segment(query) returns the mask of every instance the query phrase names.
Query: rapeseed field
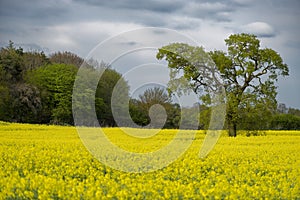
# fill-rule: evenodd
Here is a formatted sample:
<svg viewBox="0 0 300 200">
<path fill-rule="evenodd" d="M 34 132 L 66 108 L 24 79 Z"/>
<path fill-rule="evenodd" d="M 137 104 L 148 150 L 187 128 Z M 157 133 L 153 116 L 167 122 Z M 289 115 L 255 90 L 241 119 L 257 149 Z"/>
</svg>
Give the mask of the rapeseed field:
<svg viewBox="0 0 300 200">
<path fill-rule="evenodd" d="M 129 173 L 116 170 L 104 165 L 92 156 L 82 143 L 74 127 L 51 126 L 41 125 L 17 124 L 0 122 L 0 199 L 300 199 L 300 131 L 267 131 L 260 136 L 255 136 L 248 137 L 241 133 L 237 138 L 230 138 L 222 135 L 217 144 L 207 157 L 199 159 L 199 151 L 205 136 L 204 131 L 198 131 L 195 139 L 189 149 L 174 162 L 162 169 L 147 173 Z M 117 128 L 104 128 L 105 132 L 110 140 L 121 148 L 131 151 L 141 152 L 154 151 L 167 144 L 173 137 L 176 130 L 163 130 L 153 137 L 145 139 L 138 139 L 130 137 Z"/>
</svg>

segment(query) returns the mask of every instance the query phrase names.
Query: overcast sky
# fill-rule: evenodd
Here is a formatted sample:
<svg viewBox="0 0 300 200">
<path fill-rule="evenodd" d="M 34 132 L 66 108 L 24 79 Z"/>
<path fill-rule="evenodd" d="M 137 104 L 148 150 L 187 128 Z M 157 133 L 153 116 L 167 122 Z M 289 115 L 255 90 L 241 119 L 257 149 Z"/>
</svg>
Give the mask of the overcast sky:
<svg viewBox="0 0 300 200">
<path fill-rule="evenodd" d="M 299 24 L 300 14 L 300 0 L 212 0 L 180 0 L 111 0 L 107 1 L 93 0 L 0 0 L 0 46 L 6 45 L 10 39 L 16 44 L 21 45 L 26 48 L 41 49 L 48 53 L 65 50 L 70 51 L 84 57 L 99 43 L 112 36 L 131 30 L 144 27 L 159 27 L 173 29 L 194 39 L 207 50 L 219 49 L 226 50 L 224 41 L 230 34 L 244 32 L 256 34 L 261 41 L 261 48 L 269 47 L 277 51 L 290 68 L 290 76 L 279 80 L 278 101 L 290 107 L 300 108 L 300 54 L 300 28 Z"/>
</svg>

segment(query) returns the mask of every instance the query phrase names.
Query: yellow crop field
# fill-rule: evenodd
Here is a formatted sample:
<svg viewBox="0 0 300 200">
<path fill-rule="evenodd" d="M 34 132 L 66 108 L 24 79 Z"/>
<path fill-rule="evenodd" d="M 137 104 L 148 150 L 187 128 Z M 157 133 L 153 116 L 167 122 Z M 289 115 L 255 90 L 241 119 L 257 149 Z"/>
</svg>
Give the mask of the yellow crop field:
<svg viewBox="0 0 300 200">
<path fill-rule="evenodd" d="M 129 173 L 116 170 L 104 165 L 92 156 L 82 143 L 74 127 L 49 126 L 43 125 L 13 124 L 0 122 L 0 199 L 300 199 L 300 131 L 266 131 L 266 135 L 246 137 L 242 134 L 235 138 L 222 136 L 210 154 L 203 159 L 199 159 L 199 151 L 205 136 L 203 131 L 198 131 L 195 139 L 189 149 L 174 162 L 162 169 L 147 173 Z M 126 135 L 119 128 L 106 128 L 105 132 L 112 142 L 124 149 L 140 152 L 157 150 L 172 140 L 176 130 L 163 130 L 153 137 L 145 139 L 137 139 Z"/>
</svg>

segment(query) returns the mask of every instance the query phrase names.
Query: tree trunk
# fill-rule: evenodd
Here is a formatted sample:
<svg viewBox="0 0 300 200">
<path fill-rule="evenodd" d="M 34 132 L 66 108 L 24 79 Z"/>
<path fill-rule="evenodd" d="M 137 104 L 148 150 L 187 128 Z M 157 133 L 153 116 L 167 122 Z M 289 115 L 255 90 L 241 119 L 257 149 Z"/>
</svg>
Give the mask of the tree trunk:
<svg viewBox="0 0 300 200">
<path fill-rule="evenodd" d="M 232 137 L 236 137 L 237 135 L 237 125 L 238 124 L 234 123 L 231 122 L 229 126 L 229 136 Z"/>
</svg>

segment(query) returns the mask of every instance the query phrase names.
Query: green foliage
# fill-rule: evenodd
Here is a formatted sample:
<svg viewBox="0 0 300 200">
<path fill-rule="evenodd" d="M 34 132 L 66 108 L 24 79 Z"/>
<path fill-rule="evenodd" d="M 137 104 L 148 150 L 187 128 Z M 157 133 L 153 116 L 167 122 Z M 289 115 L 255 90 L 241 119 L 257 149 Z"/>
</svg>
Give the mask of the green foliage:
<svg viewBox="0 0 300 200">
<path fill-rule="evenodd" d="M 0 120 L 5 120 L 10 121 L 11 117 L 12 108 L 11 107 L 11 99 L 10 92 L 9 88 L 5 85 L 0 84 L 0 97 L 1 95 L 0 102 Z"/>
<path fill-rule="evenodd" d="M 23 66 L 22 64 L 23 71 L 23 75 L 25 75 L 27 71 L 34 70 L 42 66 L 44 66 L 48 64 L 50 64 L 50 60 L 46 56 L 44 53 L 45 52 L 38 52 L 32 51 L 34 52 L 24 52 L 22 58 L 23 56 Z"/>
<path fill-rule="evenodd" d="M 200 123 L 199 128 L 202 129 L 207 130 L 209 127 L 211 115 L 211 107 L 207 107 L 204 105 L 200 105 L 200 120 L 199 118 Z"/>
<path fill-rule="evenodd" d="M 265 136 L 267 135 L 267 131 L 261 130 L 253 130 L 249 129 L 251 130 L 239 130 L 238 133 L 240 135 L 249 137 L 252 136 Z"/>
<path fill-rule="evenodd" d="M 114 119 L 114 117 L 112 111 L 112 105 L 115 109 L 119 109 L 123 110 L 124 106 L 124 104 L 128 103 L 129 93 L 129 87 L 127 83 L 122 77 L 122 75 L 113 69 L 112 69 L 108 66 L 106 66 L 103 62 L 101 67 L 105 70 L 102 75 L 98 83 L 97 89 L 96 92 L 96 98 L 97 98 L 102 102 L 97 102 L 104 105 L 105 106 L 102 106 L 96 107 L 96 111 L 99 122 L 101 126 L 108 126 L 112 127 L 117 125 Z M 112 94 L 118 82 L 118 92 L 117 96 L 118 100 L 114 100 L 115 104 L 113 106 L 112 103 Z"/>
<path fill-rule="evenodd" d="M 293 108 L 289 108 L 288 110 L 288 114 L 295 115 L 300 117 L 300 110 L 298 109 Z"/>
<path fill-rule="evenodd" d="M 8 46 L 0 50 L 0 120 L 19 122 L 40 123 L 73 124 L 72 107 L 72 98 L 73 86 L 78 69 L 83 63 L 83 59 L 75 54 L 68 52 L 59 52 L 52 54 L 49 58 L 42 52 L 23 52 L 23 48 L 15 48 L 11 41 Z M 86 72 L 84 73 L 85 77 L 78 77 L 80 82 L 79 89 L 82 89 L 76 98 L 80 98 L 82 103 L 80 105 L 75 102 L 73 106 L 76 112 L 82 112 L 85 120 L 84 125 L 96 125 L 89 113 L 96 110 L 97 115 L 100 119 L 100 124 L 107 126 L 115 126 L 111 110 L 111 95 L 116 83 L 121 80 L 123 94 L 128 97 L 128 86 L 119 73 L 111 69 L 107 69 L 104 73 L 97 87 L 93 87 L 92 80 L 98 80 L 100 67 L 105 68 L 109 67 L 101 63 L 98 70 L 84 62 Z M 96 102 L 90 102 L 93 98 Z M 96 109 L 91 106 L 95 105 Z"/>
<path fill-rule="evenodd" d="M 183 93 L 188 93 L 192 91 L 198 93 L 205 89 L 206 92 L 213 91 L 219 89 L 219 82 L 216 81 L 215 76 L 216 71 L 210 55 L 204 51 L 203 47 L 194 47 L 187 44 L 181 43 L 174 43 L 160 48 L 156 56 L 159 59 L 164 59 L 168 62 L 168 66 L 170 70 L 170 80 L 168 84 L 170 91 L 176 91 L 180 95 Z M 183 71 L 183 77 L 181 75 Z"/>
<path fill-rule="evenodd" d="M 272 117 L 271 124 L 272 129 L 279 130 L 300 130 L 300 117 L 298 116 L 293 115 L 289 114 L 277 114 Z"/>
<path fill-rule="evenodd" d="M 207 53 L 204 52 L 203 48 L 190 46 L 186 44 L 176 43 L 165 46 L 159 49 L 157 56 L 158 59 L 165 59 L 168 63 L 171 73 L 171 77 L 170 86 L 177 85 L 177 90 L 183 81 L 178 81 L 184 78 L 195 91 L 202 95 L 201 100 L 209 106 L 210 102 L 206 93 L 203 93 L 203 89 L 207 91 L 216 89 L 218 84 L 214 85 L 214 65 L 217 67 L 223 80 L 223 84 L 227 94 L 227 124 L 230 136 L 236 136 L 237 129 L 241 119 L 247 116 L 248 120 L 255 116 L 260 116 L 259 112 L 262 105 L 266 105 L 266 112 L 271 114 L 276 107 L 276 95 L 277 95 L 275 83 L 279 75 L 287 76 L 289 71 L 287 66 L 277 52 L 269 48 L 261 49 L 260 42 L 255 35 L 247 34 L 234 34 L 225 40 L 227 47 L 227 52 L 218 51 L 214 51 Z M 251 117 L 249 111 L 256 114 Z M 180 73 L 184 75 L 176 78 Z"/>
<path fill-rule="evenodd" d="M 42 93 L 43 111 L 49 116 L 43 116 L 47 122 L 50 118 L 51 123 L 59 124 L 64 123 L 71 124 L 73 123 L 72 112 L 72 91 L 76 73 L 78 68 L 72 65 L 58 64 L 51 64 L 39 68 L 29 73 L 28 74 L 28 82 L 29 82 L 37 86 Z"/>
<path fill-rule="evenodd" d="M 276 112 L 276 102 L 269 101 L 269 99 L 265 98 L 266 99 L 258 98 L 253 94 L 249 92 L 245 92 L 243 95 L 243 98 L 239 106 L 239 119 L 237 128 L 241 130 L 265 130 L 269 128 L 272 115 Z"/>
<path fill-rule="evenodd" d="M 155 88 L 146 89 L 142 95 L 139 95 L 139 99 L 131 99 L 129 109 L 130 114 L 133 121 L 140 126 L 144 126 L 148 125 L 151 121 L 150 116 L 150 110 L 152 106 L 158 104 L 162 106 L 165 110 L 167 116 L 163 128 L 179 128 L 181 116 L 180 118 L 180 112 L 181 110 L 179 104 L 173 104 L 171 98 L 164 89 L 157 87 L 153 87 Z M 155 113 L 154 119 L 158 121 L 151 123 L 154 127 L 158 124 L 161 124 L 161 120 L 164 120 L 163 117 L 160 120 L 159 114 L 160 112 Z"/>
<path fill-rule="evenodd" d="M 36 57 L 42 58 L 38 61 L 46 60 L 45 55 L 43 54 L 27 52 L 25 53 L 22 48 L 15 48 L 11 40 L 7 47 L 1 49 L 0 54 L 0 91 L 1 95 L 0 106 L 0 118 L 7 121 L 26 122 L 34 122 L 38 119 L 37 114 L 41 107 L 40 94 L 38 90 L 35 86 L 28 84 L 24 79 L 24 75 L 27 71 L 31 69 L 30 67 L 37 67 L 34 63 L 38 63 Z M 30 60 L 31 56 L 34 60 Z"/>
<path fill-rule="evenodd" d="M 98 79 L 98 75 L 96 70 L 90 67 L 86 66 L 82 68 L 81 68 L 79 73 L 76 76 L 76 87 L 73 88 L 72 102 L 72 106 L 73 112 L 75 112 L 81 119 L 76 121 L 77 126 L 78 125 L 91 126 L 95 126 L 95 123 L 99 123 L 94 121 L 94 117 L 93 113 L 96 113 L 95 109 L 101 112 L 106 109 L 106 106 L 101 98 L 97 97 L 95 97 L 95 94 L 96 86 L 94 86 L 94 82 Z M 95 99 L 94 103 L 93 99 Z M 95 106 L 92 105 L 94 104 Z"/>
<path fill-rule="evenodd" d="M 91 126 L 95 126 L 99 123 L 101 127 L 106 126 L 112 127 L 117 125 L 114 119 L 113 112 L 112 114 L 113 108 L 117 110 L 117 114 L 121 116 L 124 109 L 124 105 L 128 104 L 128 99 L 129 87 L 127 83 L 118 72 L 112 69 L 106 64 L 102 62 L 100 64 L 94 60 L 90 60 L 83 63 L 76 77 L 76 80 L 73 91 L 73 112 L 77 114 L 76 121 L 77 125 Z M 115 100 L 111 99 L 114 91 L 117 95 Z M 95 117 L 94 113 L 96 113 L 96 117 Z M 126 111 L 128 112 L 128 108 Z"/>
<path fill-rule="evenodd" d="M 142 105 L 141 101 L 140 101 L 136 99 L 130 99 L 129 106 L 129 111 L 131 118 L 137 125 L 141 126 L 145 126 L 149 124 L 150 123 L 150 119 L 148 115 L 148 112 L 144 110 L 144 106 Z"/>
<path fill-rule="evenodd" d="M 157 87 L 153 87 L 155 88 L 148 89 L 142 94 L 144 95 L 139 95 L 139 98 L 142 103 L 149 106 L 151 105 L 158 104 L 162 104 L 170 103 L 171 101 L 170 96 L 166 93 L 164 89 Z"/>
<path fill-rule="evenodd" d="M 40 93 L 37 87 L 33 85 L 25 83 L 20 83 L 15 85 L 14 90 L 12 93 L 13 98 L 12 105 L 13 110 L 12 115 L 12 119 L 14 119 L 14 121 L 21 122 L 26 122 L 33 123 L 38 121 L 38 115 L 42 110 L 42 104 L 41 100 Z"/>
<path fill-rule="evenodd" d="M 13 42 L 10 41 L 9 45 L 6 47 L 1 49 L 0 54 L 0 65 L 2 69 L 1 72 L 2 77 L 1 79 L 6 81 L 7 83 L 12 84 L 17 82 L 18 81 L 22 80 L 22 68 L 23 56 L 22 58 L 23 53 L 23 49 L 21 48 L 17 49 L 13 46 Z"/>
</svg>

